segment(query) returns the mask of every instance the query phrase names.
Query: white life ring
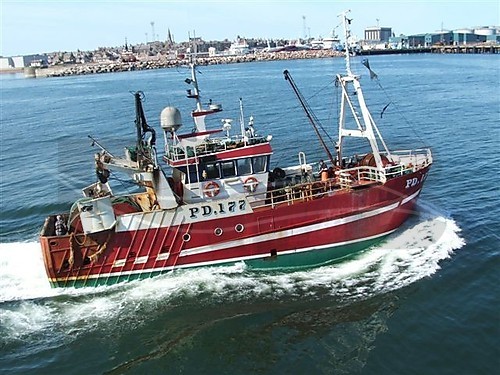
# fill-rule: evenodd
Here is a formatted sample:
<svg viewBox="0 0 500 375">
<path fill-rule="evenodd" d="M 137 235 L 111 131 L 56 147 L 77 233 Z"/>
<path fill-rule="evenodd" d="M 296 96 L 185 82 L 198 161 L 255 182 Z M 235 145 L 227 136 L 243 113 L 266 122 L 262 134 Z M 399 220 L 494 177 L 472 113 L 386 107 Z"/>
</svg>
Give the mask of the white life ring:
<svg viewBox="0 0 500 375">
<path fill-rule="evenodd" d="M 215 181 L 211 181 L 204 185 L 203 191 L 206 196 L 210 198 L 214 197 L 218 195 L 220 191 L 220 187 Z"/>
<path fill-rule="evenodd" d="M 244 186 L 246 191 L 251 192 L 255 192 L 257 188 L 259 182 L 258 181 L 255 177 L 248 177 L 244 182 Z"/>
</svg>

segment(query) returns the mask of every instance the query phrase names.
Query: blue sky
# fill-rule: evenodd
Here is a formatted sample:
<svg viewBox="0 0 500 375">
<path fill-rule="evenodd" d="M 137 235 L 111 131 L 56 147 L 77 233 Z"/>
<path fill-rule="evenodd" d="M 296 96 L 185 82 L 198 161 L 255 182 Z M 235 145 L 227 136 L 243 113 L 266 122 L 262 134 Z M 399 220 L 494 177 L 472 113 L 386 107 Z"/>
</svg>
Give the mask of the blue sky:
<svg viewBox="0 0 500 375">
<path fill-rule="evenodd" d="M 396 34 L 411 34 L 436 31 L 442 29 L 453 29 L 489 25 L 500 25 L 500 8 L 498 0 L 477 1 L 383 1 L 366 0 L 362 1 L 263 1 L 259 0 L 247 1 L 134 1 L 24 1 L 1 0 L 1 38 L 0 55 L 7 56 L 58 51 L 93 50 L 101 46 L 123 46 L 126 37 L 133 44 L 152 40 L 152 28 L 150 22 L 154 22 L 155 33 L 164 41 L 169 28 L 177 42 L 187 40 L 189 32 L 208 40 L 234 39 L 238 35 L 243 37 L 295 39 L 304 35 L 304 15 L 307 34 L 313 37 L 326 36 L 339 24 L 338 14 L 345 9 L 350 9 L 353 20 L 352 26 L 354 34 L 361 38 L 365 27 L 377 25 L 391 27 Z"/>
</svg>

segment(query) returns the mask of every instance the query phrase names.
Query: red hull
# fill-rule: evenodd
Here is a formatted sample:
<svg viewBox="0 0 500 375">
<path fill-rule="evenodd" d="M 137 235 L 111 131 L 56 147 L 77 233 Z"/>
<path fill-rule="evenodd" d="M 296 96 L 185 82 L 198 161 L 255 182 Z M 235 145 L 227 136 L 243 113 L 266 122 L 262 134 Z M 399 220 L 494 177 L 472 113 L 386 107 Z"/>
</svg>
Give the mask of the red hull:
<svg viewBox="0 0 500 375">
<path fill-rule="evenodd" d="M 41 236 L 41 241 L 47 272 L 52 283 L 58 286 L 105 284 L 134 277 L 145 277 L 173 269 L 234 262 L 255 259 L 268 259 L 296 253 L 318 252 L 325 248 L 346 245 L 375 238 L 394 231 L 411 215 L 418 195 L 423 186 L 428 167 L 416 172 L 391 179 L 384 184 L 371 185 L 350 190 L 338 190 L 330 192 L 319 198 L 304 201 L 284 202 L 280 204 L 256 209 L 251 213 L 228 217 L 187 223 L 170 227 L 160 219 L 136 230 L 98 233 L 82 238 Z"/>
</svg>

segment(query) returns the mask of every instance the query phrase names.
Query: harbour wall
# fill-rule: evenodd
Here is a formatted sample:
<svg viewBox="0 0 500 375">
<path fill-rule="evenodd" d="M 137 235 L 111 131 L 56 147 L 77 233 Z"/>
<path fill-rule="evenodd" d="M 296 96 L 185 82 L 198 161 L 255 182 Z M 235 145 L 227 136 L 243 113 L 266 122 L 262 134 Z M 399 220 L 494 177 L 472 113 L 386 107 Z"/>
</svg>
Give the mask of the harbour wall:
<svg viewBox="0 0 500 375">
<path fill-rule="evenodd" d="M 186 59 L 177 59 L 156 58 L 145 61 L 94 63 L 53 66 L 46 68 L 36 69 L 35 74 L 36 78 L 43 77 L 57 77 L 73 75 L 98 74 L 105 73 L 166 68 L 177 67 L 185 65 L 190 62 Z M 196 61 L 198 65 L 211 65 L 241 63 L 247 62 L 277 60 L 302 59 L 324 58 L 342 56 L 342 52 L 330 50 L 310 50 L 306 51 L 293 51 L 270 53 L 264 53 L 235 56 L 224 56 L 198 57 Z"/>
<path fill-rule="evenodd" d="M 185 65 L 189 62 L 187 59 L 168 59 L 164 57 L 159 58 L 155 57 L 148 60 L 132 62 L 113 62 L 59 65 L 46 68 L 25 68 L 24 74 L 26 78 L 59 77 L 76 75 L 97 74 L 141 70 L 145 70 L 177 67 Z M 329 50 L 307 50 L 303 51 L 289 51 L 232 56 L 223 56 L 197 57 L 197 65 L 211 65 L 241 63 L 258 61 L 281 60 L 307 59 L 337 57 L 341 57 L 345 54 L 339 51 Z M 414 53 L 500 53 L 500 45 L 464 46 L 437 46 L 420 48 L 404 49 L 366 50 L 358 52 L 359 55 L 403 54 Z"/>
</svg>

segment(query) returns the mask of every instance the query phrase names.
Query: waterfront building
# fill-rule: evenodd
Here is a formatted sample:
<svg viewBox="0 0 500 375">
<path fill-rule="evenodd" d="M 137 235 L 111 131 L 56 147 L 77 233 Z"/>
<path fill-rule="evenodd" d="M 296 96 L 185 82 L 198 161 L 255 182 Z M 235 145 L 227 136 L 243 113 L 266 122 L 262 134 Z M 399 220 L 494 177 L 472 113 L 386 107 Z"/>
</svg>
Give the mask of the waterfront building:
<svg viewBox="0 0 500 375">
<path fill-rule="evenodd" d="M 16 68 L 20 68 L 29 67 L 34 62 L 40 62 L 44 64 L 48 63 L 47 55 L 33 54 L 32 55 L 16 56 L 15 56 L 11 58 L 13 66 L 12 67 Z M 3 66 L 2 64 L 2 68 L 3 70 Z"/>
<path fill-rule="evenodd" d="M 473 45 L 487 42 L 492 43 L 500 43 L 500 32 L 498 28 L 491 28 L 468 29 L 459 29 L 452 31 L 441 31 L 434 33 L 417 34 L 408 36 L 408 44 L 410 48 L 425 47 L 429 47 L 435 45 Z"/>
<path fill-rule="evenodd" d="M 390 27 L 386 27 L 373 26 L 366 28 L 364 31 L 364 40 L 368 42 L 388 42 L 390 37 L 392 36 L 392 28 Z"/>
<path fill-rule="evenodd" d="M 5 70 L 12 69 L 15 67 L 13 59 L 10 57 L 1 57 L 0 60 L 0 69 Z"/>
<path fill-rule="evenodd" d="M 393 36 L 389 39 L 388 48 L 393 49 L 404 49 L 408 48 L 409 44 L 408 43 L 408 37 L 404 35 L 399 35 L 401 36 Z"/>
<path fill-rule="evenodd" d="M 500 26 L 484 26 L 480 27 L 477 27 L 474 29 L 474 33 L 476 36 L 485 37 L 485 42 L 490 43 L 500 43 Z"/>
<path fill-rule="evenodd" d="M 435 33 L 429 33 L 417 34 L 408 36 L 408 43 L 410 48 L 429 47 L 433 45 L 451 45 L 453 40 L 453 33 L 449 31 L 443 31 Z"/>
<path fill-rule="evenodd" d="M 483 43 L 487 40 L 485 35 L 479 35 L 474 32 L 474 30 L 470 29 L 459 29 L 453 31 L 453 36 L 452 40 L 454 45 L 468 44 L 475 43 Z"/>
</svg>

